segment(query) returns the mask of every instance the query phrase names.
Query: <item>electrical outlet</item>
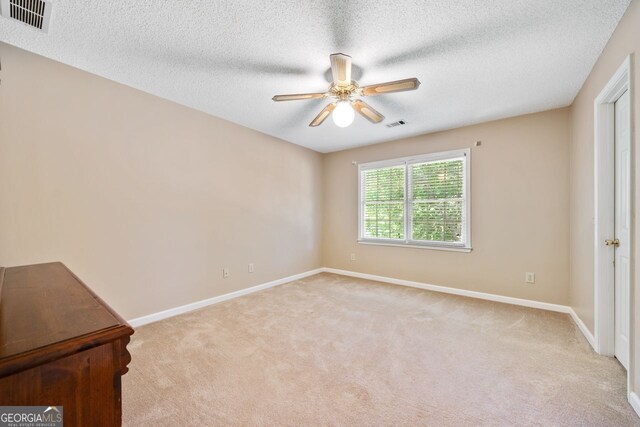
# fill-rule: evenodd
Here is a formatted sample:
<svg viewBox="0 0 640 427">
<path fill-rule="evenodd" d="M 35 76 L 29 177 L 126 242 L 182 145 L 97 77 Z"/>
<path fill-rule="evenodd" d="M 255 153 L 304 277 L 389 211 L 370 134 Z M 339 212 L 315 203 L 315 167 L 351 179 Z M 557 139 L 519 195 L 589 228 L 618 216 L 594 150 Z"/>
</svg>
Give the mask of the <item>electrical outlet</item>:
<svg viewBox="0 0 640 427">
<path fill-rule="evenodd" d="M 254 271 L 254 265 L 253 263 L 249 263 L 248 266 L 248 271 L 249 273 L 253 273 Z"/>
<path fill-rule="evenodd" d="M 532 272 L 526 272 L 525 275 L 525 282 L 527 283 L 531 283 L 531 284 L 535 283 L 535 274 Z"/>
<path fill-rule="evenodd" d="M 223 278 L 229 278 L 230 276 L 229 268 L 223 268 Z"/>
<path fill-rule="evenodd" d="M 350 256 L 351 261 L 355 261 L 356 259 L 356 255 L 355 253 L 351 253 Z"/>
</svg>

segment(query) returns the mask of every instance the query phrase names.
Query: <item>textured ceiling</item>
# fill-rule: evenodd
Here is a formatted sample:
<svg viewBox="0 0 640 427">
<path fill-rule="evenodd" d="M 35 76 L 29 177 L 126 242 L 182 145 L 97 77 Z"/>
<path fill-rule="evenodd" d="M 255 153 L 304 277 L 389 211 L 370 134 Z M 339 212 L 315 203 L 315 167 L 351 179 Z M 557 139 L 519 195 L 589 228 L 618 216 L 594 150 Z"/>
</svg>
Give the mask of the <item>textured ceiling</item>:
<svg viewBox="0 0 640 427">
<path fill-rule="evenodd" d="M 55 0 L 48 35 L 14 21 L 0 18 L 0 40 L 61 62 L 318 151 L 326 152 L 570 105 L 631 0 L 400 0 L 392 1 L 196 0 L 192 1 L 126 0 Z M 328 101 L 316 100 L 273 103 L 273 94 L 325 91 L 328 86 L 329 53 L 342 52 L 353 56 L 354 76 L 363 85 L 417 76 L 423 84 L 417 91 L 384 95 L 366 100 L 387 118 L 376 126 L 358 116 L 351 128 L 339 129 L 330 119 L 315 129 L 307 125 Z M 403 118 L 408 125 L 388 128 L 384 125 Z"/>
</svg>

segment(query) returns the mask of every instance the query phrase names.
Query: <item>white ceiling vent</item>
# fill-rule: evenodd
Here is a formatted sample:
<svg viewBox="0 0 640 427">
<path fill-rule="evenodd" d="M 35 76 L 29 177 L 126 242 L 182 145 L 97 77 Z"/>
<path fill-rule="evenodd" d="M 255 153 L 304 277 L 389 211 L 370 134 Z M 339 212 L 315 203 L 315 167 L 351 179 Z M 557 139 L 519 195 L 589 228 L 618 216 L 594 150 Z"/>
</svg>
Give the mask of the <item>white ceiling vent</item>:
<svg viewBox="0 0 640 427">
<path fill-rule="evenodd" d="M 0 13 L 3 17 L 19 21 L 25 24 L 38 29 L 46 33 L 49 27 L 49 21 L 51 14 L 52 3 L 50 1 L 36 0 L 0 0 Z"/>
<path fill-rule="evenodd" d="M 387 124 L 386 123 L 386 127 L 391 128 L 404 125 L 406 124 L 406 121 L 404 120 L 400 120 L 398 121 Z"/>
</svg>

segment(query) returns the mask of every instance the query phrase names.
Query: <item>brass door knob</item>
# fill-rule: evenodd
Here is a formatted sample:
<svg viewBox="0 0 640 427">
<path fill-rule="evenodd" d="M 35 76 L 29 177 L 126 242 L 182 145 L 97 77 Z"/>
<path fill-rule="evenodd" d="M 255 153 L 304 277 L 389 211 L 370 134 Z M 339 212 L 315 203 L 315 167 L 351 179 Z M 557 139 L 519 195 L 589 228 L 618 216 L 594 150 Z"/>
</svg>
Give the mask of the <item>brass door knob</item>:
<svg viewBox="0 0 640 427">
<path fill-rule="evenodd" d="M 619 247 L 620 245 L 620 241 L 617 239 L 609 239 L 604 241 L 606 246 L 610 246 Z"/>
</svg>

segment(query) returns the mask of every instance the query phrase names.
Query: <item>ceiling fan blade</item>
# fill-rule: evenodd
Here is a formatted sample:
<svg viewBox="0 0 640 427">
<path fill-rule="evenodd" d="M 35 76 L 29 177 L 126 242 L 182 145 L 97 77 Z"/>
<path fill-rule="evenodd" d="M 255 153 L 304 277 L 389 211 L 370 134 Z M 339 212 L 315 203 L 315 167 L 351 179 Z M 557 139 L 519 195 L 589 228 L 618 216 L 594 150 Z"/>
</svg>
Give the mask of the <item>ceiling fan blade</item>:
<svg viewBox="0 0 640 427">
<path fill-rule="evenodd" d="M 330 55 L 331 67 L 334 83 L 337 86 L 349 86 L 351 83 L 351 69 L 352 71 L 351 57 L 344 54 L 339 53 Z"/>
<path fill-rule="evenodd" d="M 316 99 L 323 98 L 328 95 L 324 93 L 307 93 L 305 94 L 295 94 L 277 95 L 272 98 L 273 101 L 286 101 L 299 100 Z"/>
<path fill-rule="evenodd" d="M 314 127 L 318 126 L 323 123 L 325 119 L 329 116 L 334 109 L 335 109 L 336 105 L 335 103 L 331 103 L 326 106 L 313 120 L 309 125 L 310 127 Z"/>
<path fill-rule="evenodd" d="M 353 100 L 351 104 L 355 111 L 356 111 L 371 122 L 373 123 L 377 123 L 381 122 L 385 117 L 382 115 L 366 103 L 360 100 Z"/>
<path fill-rule="evenodd" d="M 401 80 L 365 86 L 361 88 L 362 94 L 364 96 L 372 96 L 389 93 L 405 91 L 414 90 L 418 88 L 420 84 L 419 80 L 416 78 L 410 78 Z"/>
</svg>

